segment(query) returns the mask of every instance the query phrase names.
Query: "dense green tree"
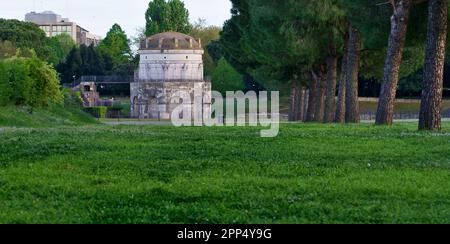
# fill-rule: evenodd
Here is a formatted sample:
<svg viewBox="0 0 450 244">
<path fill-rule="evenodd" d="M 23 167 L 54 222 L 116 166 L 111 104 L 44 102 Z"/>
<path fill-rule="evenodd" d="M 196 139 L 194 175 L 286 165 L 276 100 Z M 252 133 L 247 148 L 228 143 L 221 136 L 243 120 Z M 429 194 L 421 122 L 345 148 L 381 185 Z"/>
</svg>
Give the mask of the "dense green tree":
<svg viewBox="0 0 450 244">
<path fill-rule="evenodd" d="M 252 14 L 254 3 L 250 1 L 232 0 L 233 6 L 231 12 L 233 17 L 225 23 L 221 35 L 220 42 L 211 44 L 212 53 L 216 56 L 215 59 L 223 55 L 232 66 L 248 80 L 253 80 L 253 77 L 257 76 L 263 80 L 260 80 L 267 89 L 276 88 L 276 78 L 280 78 L 284 76 L 284 70 L 275 67 L 276 63 L 272 65 L 265 65 L 269 59 L 271 53 L 282 50 L 275 48 L 266 49 L 263 53 L 259 50 L 264 48 L 260 44 L 265 37 L 256 27 L 256 21 L 262 22 L 264 19 L 252 19 Z M 281 35 L 273 36 L 268 34 L 265 36 L 277 37 Z M 269 40 L 267 40 L 267 45 L 263 46 L 268 46 Z M 269 52 L 266 57 L 265 52 Z M 271 12 L 266 13 L 271 15 Z"/>
<path fill-rule="evenodd" d="M 425 10 L 424 6 L 426 1 L 401 0 L 384 1 L 382 0 L 371 1 L 361 0 L 342 0 L 347 9 L 349 21 L 360 31 L 363 44 L 361 55 L 361 75 L 367 77 L 375 77 L 383 82 L 382 88 L 377 116 L 377 124 L 388 124 L 392 123 L 394 103 L 399 78 L 406 76 L 416 71 L 423 63 L 423 47 L 425 28 Z M 415 28 L 407 28 L 412 25 Z"/>
<path fill-rule="evenodd" d="M 88 47 L 84 45 L 80 45 L 82 46 L 72 48 L 64 62 L 60 63 L 57 67 L 58 72 L 61 74 L 61 79 L 63 83 L 72 83 L 75 75 L 75 79 L 79 79 L 81 76 L 100 75 L 108 75 L 113 73 L 113 69 L 112 60 L 108 53 L 101 52 L 100 50 L 92 45 Z M 122 64 L 116 65 L 116 69 L 120 69 Z M 128 64 L 129 62 L 123 63 Z"/>
<path fill-rule="evenodd" d="M 12 103 L 16 105 L 27 105 L 29 97 L 31 93 L 32 85 L 33 82 L 29 76 L 29 67 L 27 63 L 25 58 L 11 58 L 0 61 L 2 67 L 1 77 L 0 80 L 3 84 L 2 85 L 2 90 L 1 94 L 3 103 Z"/>
<path fill-rule="evenodd" d="M 189 21 L 189 12 L 185 6 L 184 2 L 180 0 L 168 0 L 169 14 L 169 31 L 174 31 L 184 33 L 188 33 L 190 32 L 192 27 Z"/>
<path fill-rule="evenodd" d="M 351 24 L 359 30 L 363 44 L 361 52 L 361 69 L 360 76 L 368 78 L 375 78 L 383 82 L 383 87 L 380 98 L 378 118 L 377 123 L 391 117 L 393 113 L 393 103 L 399 78 L 404 77 L 416 71 L 423 63 L 423 44 L 425 28 L 424 24 L 424 1 L 406 1 L 400 0 L 390 1 L 342 0 L 343 4 L 348 12 L 348 18 Z M 407 28 L 408 25 L 413 25 L 415 28 Z"/>
<path fill-rule="evenodd" d="M 114 24 L 109 31 L 106 36 L 101 42 L 99 46 L 100 51 L 105 54 L 110 56 L 112 59 L 114 67 L 123 63 L 129 62 L 132 56 L 128 38 L 126 34 L 118 24 Z"/>
<path fill-rule="evenodd" d="M 273 73 L 267 70 L 262 70 L 262 67 L 261 63 L 255 60 L 251 55 L 247 55 L 245 44 L 245 39 L 247 36 L 249 24 L 249 3 L 245 1 L 233 0 L 233 8 L 231 9 L 232 17 L 230 20 L 226 21 L 220 34 L 220 39 L 211 43 L 208 47 L 210 54 L 217 63 L 223 56 L 230 65 L 244 77 L 244 82 L 246 86 L 247 90 L 253 90 L 257 91 L 261 88 L 261 84 L 255 81 L 257 76 L 264 78 L 265 85 L 269 85 L 269 79 L 266 79 L 266 73 Z M 261 68 L 257 73 L 255 70 L 259 68 Z"/>
<path fill-rule="evenodd" d="M 20 20 L 10 20 L 0 19 L 0 41 L 9 41 L 15 45 L 15 47 L 23 49 L 34 49 L 38 57 L 44 60 L 48 60 L 48 57 L 51 56 L 52 49 L 49 46 L 49 41 L 44 32 L 40 29 L 38 25 L 32 23 L 19 21 Z"/>
<path fill-rule="evenodd" d="M 9 72 L 10 68 L 4 60 L 5 59 L 0 59 L 0 106 L 6 105 L 7 104 L 11 102 L 13 90 L 12 91 L 13 87 L 11 86 L 10 79 L 8 72 Z"/>
<path fill-rule="evenodd" d="M 209 43 L 206 47 L 207 50 L 210 56 L 214 63 L 217 63 L 220 59 L 224 57 L 224 53 L 220 42 L 220 37 L 218 40 L 214 40 Z"/>
<path fill-rule="evenodd" d="M 216 61 L 212 57 L 209 52 L 210 50 L 207 46 L 213 41 L 219 39 L 220 35 L 221 28 L 216 26 L 207 26 L 204 20 L 199 19 L 193 26 L 192 30 L 190 33 L 190 35 L 196 38 L 200 38 L 205 52 L 203 56 L 204 72 L 205 77 L 210 77 L 213 73 L 216 66 Z"/>
<path fill-rule="evenodd" d="M 11 103 L 17 105 L 25 105 L 33 107 L 44 107 L 49 105 L 52 103 L 60 103 L 64 100 L 60 89 L 58 76 L 54 68 L 36 57 L 28 58 L 16 57 L 5 59 L 0 61 L 0 103 L 3 104 Z"/>
<path fill-rule="evenodd" d="M 254 69 L 261 65 L 251 57 L 244 52 L 243 39 L 246 33 L 245 25 L 246 26 L 250 25 L 246 19 L 247 19 L 245 7 L 248 5 L 244 2 L 242 2 L 242 6 L 240 1 L 233 1 L 232 18 L 225 22 L 223 29 L 221 33 L 220 44 L 220 51 L 226 59 L 239 73 L 244 74 L 248 74 L 248 69 Z M 219 53 L 218 49 L 216 49 L 216 53 Z"/>
<path fill-rule="evenodd" d="M 15 55 L 16 55 L 17 50 L 15 46 L 12 42 L 8 41 L 0 41 L 0 59 L 3 59 L 11 57 Z"/>
<path fill-rule="evenodd" d="M 80 71 L 82 75 L 103 75 L 107 72 L 104 63 L 104 59 L 105 59 L 101 54 L 99 50 L 92 45 L 88 46 L 82 45 L 79 48 L 80 55 L 81 59 L 81 67 Z"/>
<path fill-rule="evenodd" d="M 133 59 L 128 62 L 122 64 L 114 68 L 115 69 L 110 71 L 106 73 L 108 73 L 112 75 L 115 75 L 125 77 L 132 76 L 137 68 L 139 64 L 140 58 L 139 60 L 139 55 L 135 55 Z M 107 68 L 106 64 L 105 67 Z"/>
<path fill-rule="evenodd" d="M 225 25 L 221 37 L 224 54 L 228 61 L 241 72 L 251 73 L 254 77 L 263 73 L 265 77 L 260 77 L 262 83 L 267 87 L 291 83 L 291 110 L 300 111 L 303 91 L 308 85 L 310 89 L 310 115 L 318 109 L 318 116 L 311 116 L 310 118 L 318 121 L 324 119 L 325 102 L 324 95 L 327 88 L 333 89 L 335 75 L 328 76 L 330 80 L 325 79 L 327 70 L 322 68 L 330 55 L 336 61 L 339 48 L 335 52 L 333 46 L 340 47 L 342 43 L 339 31 L 341 27 L 341 18 L 344 13 L 334 1 L 275 1 L 263 0 L 241 1 L 233 0 L 232 18 Z M 334 99 L 329 99 L 329 114 L 333 109 Z M 335 69 L 335 65 L 330 65 L 331 69 Z M 318 86 L 323 89 L 313 89 Z M 304 117 L 296 115 L 292 117 Z M 329 74 L 337 71 L 333 70 Z"/>
<path fill-rule="evenodd" d="M 58 72 L 60 73 L 62 82 L 65 83 L 70 83 L 74 81 L 74 78 L 79 78 L 82 74 L 82 69 L 83 61 L 81 56 L 80 49 L 79 47 L 74 47 L 69 53 L 67 57 L 66 58 L 65 62 L 60 63 L 57 67 Z"/>
<path fill-rule="evenodd" d="M 154 0 L 149 2 L 149 5 L 145 15 L 146 22 L 145 35 L 150 36 L 162 32 L 168 31 L 169 27 L 169 8 L 165 0 Z"/>
<path fill-rule="evenodd" d="M 233 6 L 231 11 L 232 17 L 225 24 L 219 40 L 208 45 L 211 57 L 216 60 L 223 57 L 242 74 L 249 74 L 255 77 L 268 87 L 272 84 L 279 88 L 289 83 L 291 98 L 291 118 L 299 118 L 295 113 L 300 110 L 297 105 L 304 100 L 303 89 L 309 88 L 309 97 L 308 120 L 330 122 L 333 118 L 337 122 L 359 122 L 358 93 L 360 80 L 383 81 L 377 120 L 377 124 L 391 124 L 393 112 L 393 102 L 398 89 L 398 79 L 416 73 L 422 66 L 425 58 L 426 14 L 427 6 L 433 1 L 411 0 L 374 1 L 358 0 L 320 0 L 316 1 L 300 0 L 273 1 L 269 0 L 231 0 Z M 442 29 L 442 31 L 434 31 L 434 38 L 428 26 L 428 40 L 435 40 L 433 45 L 428 41 L 427 59 L 431 60 L 426 77 L 424 93 L 429 98 L 427 104 L 438 104 L 440 81 L 442 76 L 443 58 L 443 37 L 445 37 L 446 24 L 443 19 L 435 22 L 434 29 Z M 446 15 L 447 5 L 436 9 L 434 17 Z M 417 84 L 403 80 L 400 87 L 413 87 L 418 88 Z M 339 89 L 336 89 L 337 77 L 340 77 Z M 426 111 L 439 111 L 434 107 L 429 107 Z M 337 71 L 337 64 L 341 65 L 341 75 Z M 436 121 L 438 113 L 434 113 L 432 120 Z M 338 95 L 337 105 L 334 96 L 337 91 Z M 445 3 L 436 0 L 435 5 Z M 439 47 L 437 51 L 429 51 L 433 48 Z"/>
<path fill-rule="evenodd" d="M 36 57 L 36 53 L 34 49 L 26 48 L 16 48 L 14 44 L 9 41 L 0 41 L 0 60 L 3 59 L 14 57 L 24 57 L 29 58 Z"/>
<path fill-rule="evenodd" d="M 146 36 L 150 36 L 158 33 L 171 31 L 184 33 L 187 34 L 192 30 L 192 26 L 189 22 L 189 13 L 185 6 L 183 2 L 179 0 L 154 0 L 150 2 L 148 8 L 145 15 L 146 22 L 146 26 L 145 31 Z"/>
<path fill-rule="evenodd" d="M 224 58 L 220 59 L 214 72 L 212 76 L 212 86 L 213 90 L 218 91 L 225 95 L 226 91 L 239 91 L 244 90 L 243 78 L 241 74 L 239 74 Z"/>
<path fill-rule="evenodd" d="M 76 44 L 72 38 L 72 37 L 66 34 L 61 34 L 48 39 L 49 47 L 50 47 L 52 51 L 47 59 L 50 64 L 56 65 L 64 61 L 67 56 L 72 49 Z"/>
<path fill-rule="evenodd" d="M 223 50 L 222 43 L 221 45 L 221 40 L 214 40 L 216 41 L 211 41 L 207 46 L 208 53 L 215 64 L 217 67 L 217 63 L 223 58 L 225 58 L 225 53 Z M 240 74 L 244 75 L 243 76 L 243 82 L 246 91 L 254 91 L 256 92 L 265 90 L 265 88 L 255 80 L 256 79 L 249 74 L 245 72 L 244 72 Z M 235 68 L 234 65 L 233 68 Z"/>
<path fill-rule="evenodd" d="M 45 34 L 36 24 L 14 20 L 8 20 L 0 19 L 0 41 L 9 41 L 12 45 L 23 53 L 30 53 L 30 50 L 34 50 L 38 58 L 42 59 L 55 66 L 64 60 L 69 52 L 75 44 L 72 38 L 68 35 L 64 34 L 49 38 Z"/>
<path fill-rule="evenodd" d="M 63 103 L 63 96 L 60 87 L 60 81 L 57 73 L 55 69 L 51 66 L 37 58 L 32 58 L 28 60 L 29 64 L 29 76 L 33 82 L 31 88 L 31 93 L 27 95 L 27 101 L 28 105 L 35 107 L 44 107 L 49 105 L 52 103 Z"/>
</svg>

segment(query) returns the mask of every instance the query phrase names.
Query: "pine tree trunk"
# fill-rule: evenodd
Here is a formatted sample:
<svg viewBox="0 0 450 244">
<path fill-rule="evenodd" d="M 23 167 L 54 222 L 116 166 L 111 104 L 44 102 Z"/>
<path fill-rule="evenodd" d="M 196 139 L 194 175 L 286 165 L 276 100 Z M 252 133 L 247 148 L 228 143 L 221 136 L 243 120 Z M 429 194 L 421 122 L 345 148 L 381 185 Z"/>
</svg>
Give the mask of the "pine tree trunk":
<svg viewBox="0 0 450 244">
<path fill-rule="evenodd" d="M 358 90 L 358 84 L 360 64 L 361 40 L 360 34 L 358 30 L 353 27 L 350 27 L 349 32 L 348 55 L 347 65 L 346 90 L 345 115 L 345 119 L 346 123 L 359 123 L 360 121 L 359 109 Z"/>
<path fill-rule="evenodd" d="M 290 96 L 289 105 L 289 121 L 295 121 L 296 117 L 297 102 L 297 86 L 296 81 L 292 81 L 291 84 Z"/>
<path fill-rule="evenodd" d="M 324 122 L 325 99 L 326 91 L 326 79 L 324 75 L 324 73 L 321 69 L 317 75 L 316 79 L 317 85 L 316 95 L 316 99 L 315 116 L 314 121 L 320 123 Z"/>
<path fill-rule="evenodd" d="M 307 121 L 307 117 L 308 113 L 307 114 L 308 109 L 309 97 L 309 93 L 310 95 L 309 89 L 304 88 L 306 89 L 305 91 L 305 95 L 303 101 L 303 112 L 304 110 L 303 114 L 302 121 Z"/>
<path fill-rule="evenodd" d="M 395 100 L 399 76 L 400 66 L 402 61 L 403 51 L 405 43 L 410 12 L 412 4 L 412 0 L 395 0 L 394 12 L 391 21 L 391 28 L 386 59 L 384 67 L 384 74 L 383 83 L 381 91 L 376 119 L 376 125 L 392 125 L 393 120 Z"/>
<path fill-rule="evenodd" d="M 337 72 L 337 67 L 336 46 L 331 44 L 330 49 L 330 54 L 327 60 L 327 77 L 326 98 L 325 102 L 324 123 L 333 123 L 334 117 L 336 106 L 336 94 Z"/>
<path fill-rule="evenodd" d="M 304 116 L 305 111 L 304 108 L 305 93 L 306 93 L 305 87 L 301 86 L 298 81 L 292 81 L 291 84 L 291 89 L 289 113 L 289 121 L 302 121 Z"/>
<path fill-rule="evenodd" d="M 317 99 L 317 77 L 311 74 L 314 73 L 311 71 L 310 83 L 309 88 L 308 105 L 306 122 L 311 122 L 315 121 L 315 114 Z"/>
<path fill-rule="evenodd" d="M 294 103 L 293 117 L 293 121 L 298 121 L 298 117 L 300 101 L 299 100 L 300 89 L 297 82 L 295 82 L 295 86 Z"/>
<path fill-rule="evenodd" d="M 342 59 L 341 68 L 340 80 L 338 90 L 338 97 L 336 105 L 336 112 L 334 120 L 335 123 L 344 123 L 345 121 L 345 98 L 347 74 L 348 54 L 348 37 L 349 39 L 348 33 L 347 33 L 344 38 L 345 44 L 344 50 L 344 54 Z"/>
<path fill-rule="evenodd" d="M 306 91 L 304 87 L 302 86 L 301 85 L 298 89 L 298 104 L 297 102 L 298 108 L 296 112 L 296 116 L 295 121 L 303 121 L 304 113 L 304 99 Z"/>
<path fill-rule="evenodd" d="M 295 107 L 293 116 L 294 120 L 294 121 L 298 121 L 298 115 L 300 111 L 300 107 L 301 101 L 299 100 L 300 96 L 300 86 L 299 88 L 298 83 L 296 83 L 295 94 Z"/>
<path fill-rule="evenodd" d="M 448 0 L 429 0 L 428 18 L 428 22 L 426 56 L 424 70 L 424 76 L 421 109 L 420 114 L 419 129 L 424 130 L 441 130 L 441 111 L 442 105 L 443 79 L 445 55 L 448 27 Z"/>
</svg>

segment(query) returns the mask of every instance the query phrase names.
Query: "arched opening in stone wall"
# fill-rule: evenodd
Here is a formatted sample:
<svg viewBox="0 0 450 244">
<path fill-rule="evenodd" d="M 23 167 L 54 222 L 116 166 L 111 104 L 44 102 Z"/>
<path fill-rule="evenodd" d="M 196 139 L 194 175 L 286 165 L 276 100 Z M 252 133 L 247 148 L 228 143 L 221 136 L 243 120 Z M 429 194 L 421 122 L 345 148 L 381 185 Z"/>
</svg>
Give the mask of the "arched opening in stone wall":
<svg viewBox="0 0 450 244">
<path fill-rule="evenodd" d="M 140 115 L 140 109 L 139 100 L 137 96 L 136 95 L 133 99 L 133 102 L 132 107 L 133 109 L 132 113 L 133 111 L 133 116 L 135 117 L 139 117 Z"/>
<path fill-rule="evenodd" d="M 158 119 L 159 117 L 159 113 L 157 97 L 153 96 L 149 98 L 148 103 L 148 114 L 149 118 L 154 119 Z"/>
</svg>

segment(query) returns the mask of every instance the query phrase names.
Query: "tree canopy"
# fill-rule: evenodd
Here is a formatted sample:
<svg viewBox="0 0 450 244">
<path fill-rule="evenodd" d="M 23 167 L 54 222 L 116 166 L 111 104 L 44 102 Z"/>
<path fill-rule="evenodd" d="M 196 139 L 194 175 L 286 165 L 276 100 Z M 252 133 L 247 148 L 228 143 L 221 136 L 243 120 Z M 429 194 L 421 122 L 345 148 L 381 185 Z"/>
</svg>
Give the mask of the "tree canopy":
<svg viewBox="0 0 450 244">
<path fill-rule="evenodd" d="M 49 41 L 44 32 L 40 29 L 38 25 L 32 23 L 15 20 L 10 20 L 0 19 L 0 40 L 5 41 L 9 41 L 14 44 L 18 48 L 27 48 L 34 49 L 38 57 L 46 60 L 50 53 L 51 49 L 48 45 L 48 41 Z"/>
<path fill-rule="evenodd" d="M 220 38 L 220 34 L 221 28 L 216 26 L 208 26 L 204 20 L 200 19 L 193 25 L 192 31 L 188 34 L 196 38 L 200 38 L 202 42 L 202 45 L 207 46 L 212 42 Z M 205 77 L 212 76 L 212 75 L 216 66 L 217 61 L 219 60 L 215 60 L 210 54 L 210 49 L 204 47 L 205 51 L 203 56 L 204 72 Z"/>
<path fill-rule="evenodd" d="M 326 114 L 332 111 L 331 104 L 335 102 L 331 98 L 336 91 L 335 86 L 337 64 L 341 64 L 340 85 L 344 83 L 351 86 L 351 90 L 347 90 L 347 95 L 351 92 L 351 96 L 343 100 L 352 100 L 352 121 L 358 122 L 357 96 L 359 78 L 381 82 L 388 74 L 395 78 L 397 74 L 397 68 L 386 69 L 388 51 L 393 52 L 393 46 L 388 44 L 388 39 L 397 40 L 392 34 L 392 30 L 396 25 L 393 21 L 409 20 L 407 24 L 414 26 L 404 33 L 406 41 L 395 53 L 402 53 L 398 70 L 398 77 L 402 78 L 415 73 L 423 66 L 425 55 L 425 43 L 428 1 L 399 1 L 333 0 L 287 0 L 283 1 L 261 0 L 232 0 L 231 18 L 225 24 L 219 40 L 211 43 L 208 47 L 212 57 L 216 60 L 223 56 L 240 74 L 252 76 L 268 88 L 273 87 L 278 89 L 290 83 L 306 87 L 320 99 L 316 109 L 322 114 L 321 99 L 327 98 Z M 411 3 L 409 18 L 397 18 L 396 14 L 402 6 L 402 2 Z M 413 86 L 401 85 L 405 89 L 418 89 Z M 291 96 L 296 93 L 291 85 Z M 399 60 L 396 55 L 392 60 Z M 339 91 L 345 91 L 343 86 Z M 322 82 L 326 79 L 326 85 Z"/>
<path fill-rule="evenodd" d="M 102 52 L 97 48 L 92 45 L 88 47 L 84 45 L 80 45 L 82 46 L 72 48 L 64 61 L 57 66 L 57 70 L 61 75 L 61 79 L 63 83 L 69 83 L 73 82 L 73 76 L 77 79 L 84 75 L 105 75 L 112 71 L 113 67 L 113 61 L 111 56 L 109 56 L 108 52 Z"/>
<path fill-rule="evenodd" d="M 65 34 L 58 35 L 50 38 L 46 37 L 45 33 L 40 29 L 38 25 L 32 23 L 15 20 L 8 20 L 0 19 L 0 41 L 6 41 L 12 44 L 14 48 L 19 50 L 23 53 L 32 50 L 36 53 L 37 57 L 55 66 L 64 60 L 71 49 L 76 45 L 72 38 L 69 35 Z"/>
<path fill-rule="evenodd" d="M 0 104 L 4 105 L 7 104 L 24 105 L 34 107 L 44 107 L 54 103 L 61 103 L 63 100 L 63 96 L 60 89 L 58 75 L 52 66 L 51 66 L 35 56 L 30 58 L 18 57 L 14 57 L 0 60 Z"/>
<path fill-rule="evenodd" d="M 113 66 L 117 66 L 121 64 L 130 60 L 132 56 L 128 38 L 126 34 L 123 30 L 120 25 L 114 24 L 109 31 L 106 36 L 102 41 L 99 46 L 100 51 L 111 57 L 113 62 Z"/>
<path fill-rule="evenodd" d="M 60 34 L 49 39 L 49 45 L 52 50 L 51 56 L 48 57 L 48 61 L 53 64 L 56 65 L 64 61 L 67 56 L 71 50 L 76 44 L 72 38 L 72 37 L 67 34 Z"/>
<path fill-rule="evenodd" d="M 149 5 L 145 15 L 146 22 L 146 26 L 145 31 L 146 36 L 150 36 L 158 33 L 171 31 L 189 34 L 192 28 L 192 26 L 189 21 L 189 13 L 185 6 L 183 2 L 179 0 L 154 0 L 149 2 Z"/>
<path fill-rule="evenodd" d="M 224 94 L 228 91 L 239 91 L 244 90 L 244 86 L 243 79 L 242 75 L 237 72 L 223 57 L 218 62 L 217 66 L 212 76 L 212 86 L 213 90 L 218 91 Z"/>
</svg>

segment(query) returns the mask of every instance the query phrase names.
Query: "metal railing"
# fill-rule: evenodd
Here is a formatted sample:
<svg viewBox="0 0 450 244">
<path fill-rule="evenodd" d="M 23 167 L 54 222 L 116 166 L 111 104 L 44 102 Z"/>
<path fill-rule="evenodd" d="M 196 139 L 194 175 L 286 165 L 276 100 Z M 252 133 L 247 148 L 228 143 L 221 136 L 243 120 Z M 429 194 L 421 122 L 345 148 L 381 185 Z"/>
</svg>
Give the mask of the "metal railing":
<svg viewBox="0 0 450 244">
<path fill-rule="evenodd" d="M 114 75 L 112 76 L 81 76 L 79 80 L 81 82 L 91 82 L 99 84 L 123 84 L 130 83 L 134 82 L 134 76 L 124 76 Z"/>
<path fill-rule="evenodd" d="M 395 112 L 394 115 L 394 119 L 397 120 L 415 120 L 419 119 L 420 115 L 420 112 L 416 111 L 417 112 L 410 111 L 406 111 L 408 112 Z M 365 112 L 360 114 L 361 120 L 366 121 L 372 121 L 376 119 L 376 112 Z M 450 118 L 450 109 L 446 109 L 448 110 L 443 110 L 441 114 L 442 118 L 446 118 L 446 119 Z"/>
<path fill-rule="evenodd" d="M 209 79 L 200 80 L 196 79 L 173 79 L 169 80 L 159 79 L 139 79 L 133 76 L 83 76 L 75 83 L 80 84 L 80 82 L 92 82 L 98 84 L 127 84 L 137 82 L 135 83 L 142 82 L 149 83 L 156 82 L 154 83 L 161 82 L 205 82 L 209 83 L 212 81 Z"/>
</svg>

